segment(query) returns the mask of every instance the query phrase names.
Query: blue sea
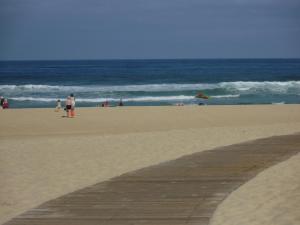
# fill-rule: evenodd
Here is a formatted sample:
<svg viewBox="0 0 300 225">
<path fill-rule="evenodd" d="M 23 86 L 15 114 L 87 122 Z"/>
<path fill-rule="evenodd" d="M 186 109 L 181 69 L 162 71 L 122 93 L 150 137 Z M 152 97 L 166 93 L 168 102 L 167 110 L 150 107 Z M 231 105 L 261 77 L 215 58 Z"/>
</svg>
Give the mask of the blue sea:
<svg viewBox="0 0 300 225">
<path fill-rule="evenodd" d="M 67 96 L 72 93 L 76 96 L 76 106 L 96 106 L 107 100 L 112 105 L 116 105 L 121 98 L 126 106 L 171 105 L 178 103 L 191 104 L 224 105 L 255 104 L 283 104 L 300 103 L 300 59 L 175 59 L 173 60 L 98 60 L 66 61 L 0 61 L 0 95 L 8 98 L 11 108 L 55 107 L 57 98 L 64 101 Z M 194 98 L 199 91 L 209 96 L 207 100 Z"/>
</svg>

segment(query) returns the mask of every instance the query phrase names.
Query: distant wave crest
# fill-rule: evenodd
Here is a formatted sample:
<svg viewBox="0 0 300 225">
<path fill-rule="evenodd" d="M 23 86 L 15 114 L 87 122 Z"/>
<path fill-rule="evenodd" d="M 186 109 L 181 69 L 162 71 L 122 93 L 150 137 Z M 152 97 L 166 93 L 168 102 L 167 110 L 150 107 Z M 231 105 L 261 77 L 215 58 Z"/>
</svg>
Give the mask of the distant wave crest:
<svg viewBox="0 0 300 225">
<path fill-rule="evenodd" d="M 63 99 L 71 93 L 75 94 L 77 102 L 82 102 L 99 103 L 105 101 L 118 102 L 122 96 L 124 102 L 168 102 L 185 101 L 194 102 L 196 93 L 202 91 L 217 102 L 224 101 L 239 101 L 234 99 L 246 97 L 246 98 L 253 97 L 261 99 L 265 96 L 280 96 L 289 95 L 300 96 L 300 81 L 290 81 L 282 82 L 276 81 L 252 82 L 236 81 L 234 82 L 206 83 L 194 84 L 153 84 L 109 86 L 66 86 L 26 84 L 27 85 L 0 85 L 0 94 L 12 100 L 17 101 L 48 102 L 54 102 L 58 99 Z M 279 98 L 279 103 L 283 100 Z"/>
<path fill-rule="evenodd" d="M 138 102 L 157 101 L 172 101 L 177 100 L 175 101 L 184 100 L 190 100 L 195 98 L 194 96 L 190 96 L 181 95 L 177 96 L 147 96 L 141 97 L 125 98 L 121 100 L 125 102 L 131 101 L 134 102 Z M 30 101 L 49 102 L 53 102 L 57 101 L 57 98 L 43 98 L 25 97 L 14 97 L 9 99 L 19 101 Z M 77 97 L 76 102 L 93 102 L 98 103 L 106 101 L 110 101 L 115 102 L 120 101 L 120 98 L 78 98 Z"/>
<path fill-rule="evenodd" d="M 284 82 L 274 81 L 254 82 L 250 81 L 247 82 L 237 81 L 235 82 L 225 82 L 219 83 L 219 86 L 224 89 L 238 92 L 243 93 L 267 92 L 274 93 L 286 93 L 289 91 L 294 91 L 299 93 L 300 91 L 300 81 L 288 81 Z"/>
<path fill-rule="evenodd" d="M 67 86 L 26 84 L 27 85 L 0 85 L 0 93 L 10 93 L 15 92 L 20 93 L 33 93 L 31 92 L 40 93 L 48 93 L 62 92 L 66 93 L 77 92 L 83 93 L 94 92 L 161 92 L 204 90 L 223 89 L 231 92 L 235 94 L 242 93 L 249 93 L 253 92 L 266 91 L 274 93 L 283 93 L 291 90 L 299 94 L 300 92 L 300 81 L 284 81 L 286 82 L 272 81 L 257 82 L 247 81 L 237 81 L 233 82 L 208 83 L 190 84 L 155 84 L 133 85 L 121 85 L 105 86 L 101 85 L 93 86 Z"/>
<path fill-rule="evenodd" d="M 123 98 L 122 101 L 127 102 L 146 102 L 165 101 L 178 101 L 191 100 L 195 99 L 195 96 L 179 95 L 175 96 L 145 96 L 141 97 Z M 49 98 L 29 97 L 12 97 L 11 100 L 20 101 L 25 101 L 46 102 L 53 102 L 57 101 L 57 98 Z M 93 102 L 98 103 L 106 101 L 110 101 L 115 102 L 120 101 L 120 98 L 77 98 L 76 101 L 79 102 Z M 215 96 L 209 96 L 212 98 L 236 98 L 240 96 L 238 95 L 219 95 Z"/>
<path fill-rule="evenodd" d="M 241 96 L 238 94 L 236 95 L 215 95 L 209 96 L 212 98 L 237 98 Z"/>
<path fill-rule="evenodd" d="M 91 92 L 95 91 L 100 92 L 130 92 L 134 91 L 153 92 L 176 91 L 192 90 L 207 89 L 212 89 L 216 87 L 216 84 L 157 84 L 135 85 L 117 85 L 107 86 L 101 85 L 95 86 L 91 85 L 87 86 L 66 86 L 38 85 L 29 84 L 25 85 L 0 85 L 0 91 L 14 91 L 31 92 L 35 91 L 36 92 L 55 92 L 59 91 L 66 92 Z"/>
</svg>

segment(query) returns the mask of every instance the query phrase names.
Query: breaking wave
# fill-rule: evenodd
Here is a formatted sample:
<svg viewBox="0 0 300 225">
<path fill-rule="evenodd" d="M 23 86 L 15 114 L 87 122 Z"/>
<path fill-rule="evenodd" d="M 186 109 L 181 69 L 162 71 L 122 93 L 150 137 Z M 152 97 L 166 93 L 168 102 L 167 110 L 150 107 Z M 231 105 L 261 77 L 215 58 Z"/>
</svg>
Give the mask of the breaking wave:
<svg viewBox="0 0 300 225">
<path fill-rule="evenodd" d="M 296 91 L 298 95 L 300 92 L 300 81 L 288 81 L 284 82 L 270 81 L 258 82 L 246 81 L 248 82 L 240 81 L 235 82 L 206 83 L 194 84 L 154 84 L 132 85 L 123 85 L 103 86 L 99 85 L 95 86 L 68 86 L 46 85 L 36 85 L 32 84 L 20 85 L 0 85 L 0 93 L 17 93 L 21 92 L 24 93 L 33 92 L 38 93 L 69 92 L 78 92 L 82 93 L 89 92 L 166 92 L 181 91 L 204 90 L 222 89 L 236 93 L 264 91 L 283 93 L 290 91 Z"/>
<path fill-rule="evenodd" d="M 127 98 L 123 98 L 122 101 L 126 102 L 131 101 L 135 102 L 160 101 L 167 101 L 190 100 L 196 98 L 193 96 L 187 96 L 181 95 L 179 96 L 149 96 L 139 97 Z M 110 101 L 115 102 L 120 101 L 120 98 L 76 98 L 76 102 L 94 102 L 98 103 L 106 101 Z M 53 102 L 57 101 L 57 98 L 42 98 L 24 97 L 14 97 L 9 99 L 19 101 L 30 101 L 49 102 Z"/>
<path fill-rule="evenodd" d="M 179 96 L 148 96 L 138 97 L 126 98 L 122 98 L 122 101 L 127 102 L 141 102 L 168 101 L 178 101 L 191 100 L 195 99 L 195 96 L 177 95 Z M 45 102 L 53 102 L 57 101 L 58 98 L 49 98 L 29 97 L 12 97 L 11 100 L 20 101 L 24 101 Z M 120 101 L 120 98 L 76 98 L 76 102 L 95 102 L 97 103 L 107 101 L 117 102 Z M 236 98 L 240 96 L 238 95 L 220 95 L 216 96 L 210 96 L 210 98 Z"/>
<path fill-rule="evenodd" d="M 236 95 L 216 95 L 215 96 L 213 95 L 209 97 L 213 98 L 237 98 L 241 96 L 238 94 Z"/>
<path fill-rule="evenodd" d="M 64 100 L 70 93 L 74 93 L 76 97 L 76 102 L 81 103 L 100 103 L 105 101 L 116 102 L 120 101 L 120 97 L 125 102 L 132 102 L 132 104 L 142 104 L 145 102 L 159 104 L 159 102 L 166 103 L 184 102 L 187 103 L 197 103 L 198 101 L 195 97 L 198 91 L 203 92 L 210 97 L 209 104 L 221 104 L 225 103 L 232 104 L 268 103 L 279 104 L 282 102 L 290 103 L 290 99 L 295 99 L 292 101 L 297 102 L 300 94 L 300 81 L 290 81 L 282 82 L 276 81 L 252 82 L 236 81 L 234 82 L 206 83 L 196 84 L 150 84 L 136 85 L 90 86 L 75 86 L 37 85 L 30 84 L 24 85 L 0 85 L 0 94 L 11 100 L 18 102 L 19 105 L 30 105 L 30 102 L 37 105 L 39 104 L 50 105 L 58 99 Z"/>
</svg>

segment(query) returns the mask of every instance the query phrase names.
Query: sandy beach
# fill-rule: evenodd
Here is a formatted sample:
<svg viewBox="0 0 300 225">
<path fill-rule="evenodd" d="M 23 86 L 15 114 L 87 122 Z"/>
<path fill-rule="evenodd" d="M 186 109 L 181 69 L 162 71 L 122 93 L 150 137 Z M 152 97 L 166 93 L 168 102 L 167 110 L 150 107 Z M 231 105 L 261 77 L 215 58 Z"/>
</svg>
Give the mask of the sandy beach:
<svg viewBox="0 0 300 225">
<path fill-rule="evenodd" d="M 214 216 L 211 221 L 211 225 L 240 225 L 238 224 L 254 225 L 271 224 L 278 225 L 299 224 L 300 220 L 300 199 L 299 195 L 300 191 L 300 179 L 298 175 L 300 171 L 300 154 L 297 155 L 279 164 L 267 169 L 251 180 L 239 188 L 226 198 L 219 206 L 215 212 Z"/>
<path fill-rule="evenodd" d="M 0 178 L 1 182 L 0 197 L 0 224 L 19 214 L 46 201 L 79 189 L 111 178 L 129 171 L 177 158 L 181 156 L 214 148 L 260 138 L 300 132 L 300 105 L 252 105 L 250 106 L 209 106 L 159 107 L 128 107 L 106 108 L 78 108 L 76 118 L 65 118 L 63 111 L 57 113 L 52 109 L 13 109 L 0 111 L 1 122 L 0 137 Z M 277 199 L 278 193 L 294 188 L 292 193 L 299 193 L 299 179 L 293 175 L 299 173 L 299 157 L 295 156 L 282 164 L 288 176 L 284 176 L 284 181 L 274 177 L 273 169 L 279 167 L 276 171 L 280 171 L 280 164 L 262 174 L 263 179 L 259 176 L 243 186 L 231 195 L 219 208 L 213 220 L 213 224 L 226 224 L 233 224 L 228 219 L 237 205 L 243 204 L 247 210 L 241 210 L 237 216 L 244 219 L 242 224 L 268 224 L 268 217 L 272 222 L 278 213 L 272 210 L 278 204 L 286 203 L 279 211 L 281 215 L 295 216 L 293 221 L 297 221 L 296 210 L 299 205 L 299 199 L 293 198 L 292 194 L 282 195 Z M 266 207 L 264 215 L 255 216 L 249 212 L 255 203 Z M 243 198 L 257 190 L 265 194 L 252 198 Z M 267 179 L 272 191 L 264 191 L 262 187 Z M 289 224 L 284 220 L 276 220 L 277 224 Z M 261 221 L 258 217 L 265 217 Z M 245 219 L 248 214 L 250 219 Z M 239 202 L 242 197 L 243 203 Z M 285 185 L 279 184 L 283 181 Z"/>
</svg>

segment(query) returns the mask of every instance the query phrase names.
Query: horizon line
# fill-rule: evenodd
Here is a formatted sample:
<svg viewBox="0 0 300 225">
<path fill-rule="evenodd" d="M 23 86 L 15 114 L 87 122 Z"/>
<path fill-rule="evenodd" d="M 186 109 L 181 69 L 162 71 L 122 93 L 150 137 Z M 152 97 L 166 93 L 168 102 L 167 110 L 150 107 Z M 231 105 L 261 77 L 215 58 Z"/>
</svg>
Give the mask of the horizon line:
<svg viewBox="0 0 300 225">
<path fill-rule="evenodd" d="M 240 58 L 234 57 L 230 58 L 226 57 L 215 58 L 211 57 L 205 58 L 192 58 L 194 57 L 188 58 L 189 57 L 185 58 L 111 58 L 87 59 L 89 58 L 83 59 L 0 59 L 1 62 L 18 61 L 145 61 L 164 60 L 252 60 L 271 59 L 300 59 L 300 57 L 248 57 L 250 58 L 242 57 L 238 57 Z"/>
</svg>

